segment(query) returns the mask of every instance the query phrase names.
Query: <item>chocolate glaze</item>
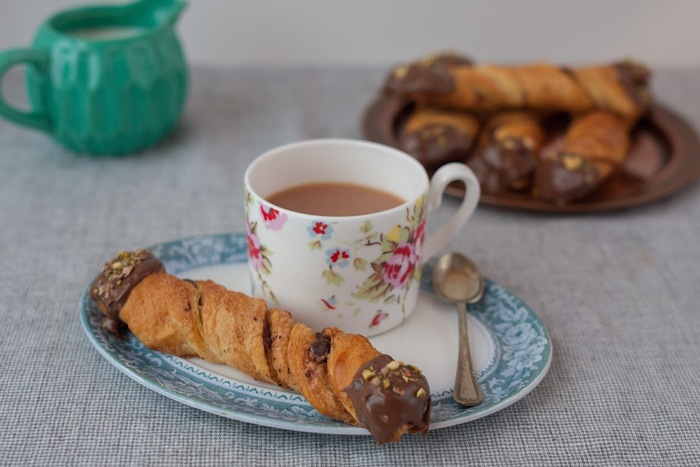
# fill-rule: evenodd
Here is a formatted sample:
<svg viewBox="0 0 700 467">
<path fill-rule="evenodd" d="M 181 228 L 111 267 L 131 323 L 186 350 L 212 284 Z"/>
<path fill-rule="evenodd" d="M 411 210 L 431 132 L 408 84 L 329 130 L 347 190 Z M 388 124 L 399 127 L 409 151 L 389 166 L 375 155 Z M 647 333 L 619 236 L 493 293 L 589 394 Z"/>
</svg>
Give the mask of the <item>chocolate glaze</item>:
<svg viewBox="0 0 700 467">
<path fill-rule="evenodd" d="M 641 181 L 647 181 L 652 179 L 663 167 L 666 162 L 664 156 L 664 152 L 670 152 L 670 149 L 662 147 L 663 137 L 655 135 L 648 130 L 646 131 L 637 131 L 633 136 L 631 142 L 630 149 L 624 163 L 623 168 L 624 174 Z"/>
<path fill-rule="evenodd" d="M 423 93 L 447 94 L 453 91 L 456 85 L 454 80 L 447 67 L 443 66 L 428 66 L 418 63 L 407 65 L 400 65 L 394 68 L 388 75 L 384 85 L 384 90 L 387 94 L 406 95 L 418 92 Z"/>
<path fill-rule="evenodd" d="M 557 153 L 543 157 L 535 172 L 536 197 L 562 205 L 572 201 L 582 199 L 592 192 L 599 184 L 599 175 L 597 170 L 589 161 L 577 154 Z M 573 158 L 579 161 L 577 168 L 567 167 L 565 158 Z"/>
<path fill-rule="evenodd" d="M 412 155 L 422 163 L 428 171 L 432 171 L 444 164 L 450 162 L 462 161 L 467 157 L 472 146 L 472 139 L 463 132 L 450 125 L 438 124 L 432 124 L 413 131 L 404 132 L 400 137 L 399 144 L 404 151 Z"/>
<path fill-rule="evenodd" d="M 267 352 L 271 351 L 273 342 L 273 340 L 270 327 L 270 323 L 267 317 L 268 314 L 266 314 L 266 319 L 264 321 L 262 334 L 264 347 Z"/>
<path fill-rule="evenodd" d="M 617 72 L 618 79 L 628 95 L 633 101 L 639 110 L 643 112 L 647 112 L 651 102 L 651 95 L 648 88 L 648 84 L 651 74 L 650 70 L 642 64 L 629 60 L 613 64 Z"/>
<path fill-rule="evenodd" d="M 521 138 L 508 138 L 500 140 L 493 140 L 488 143 L 482 148 L 477 156 L 483 159 L 486 165 L 497 174 L 499 189 L 521 189 L 529 185 L 528 180 L 534 172 L 536 160 L 533 150 L 527 147 Z"/>
<path fill-rule="evenodd" d="M 470 66 L 474 63 L 469 57 L 455 52 L 443 52 L 429 55 L 418 61 L 408 64 L 401 64 L 394 67 L 387 76 L 383 88 L 383 92 L 390 94 L 404 95 L 414 92 L 431 92 L 442 94 L 451 92 L 455 86 L 454 81 L 447 68 L 454 66 Z"/>
<path fill-rule="evenodd" d="M 357 418 L 361 425 L 368 429 L 379 445 L 394 440 L 396 431 L 401 428 L 407 426 L 410 433 L 428 433 L 431 402 L 429 385 L 425 377 L 415 368 L 393 360 L 390 356 L 382 354 L 361 367 L 349 387 L 344 390 L 350 398 L 355 409 Z"/>
<path fill-rule="evenodd" d="M 119 318 L 119 312 L 127 300 L 131 291 L 142 279 L 150 274 L 164 270 L 162 263 L 147 250 L 138 250 L 134 252 L 121 252 L 114 258 L 105 264 L 102 272 L 93 282 L 90 287 L 89 297 L 94 301 L 105 316 L 102 322 L 104 328 L 110 332 L 117 334 L 122 323 Z"/>
<path fill-rule="evenodd" d="M 331 344 L 330 337 L 324 335 L 318 332 L 315 339 L 311 344 L 309 350 L 310 359 L 317 363 L 324 363 L 327 361 L 327 357 L 330 351 Z"/>
<path fill-rule="evenodd" d="M 488 165 L 484 159 L 478 155 L 475 155 L 468 159 L 467 164 L 476 176 L 481 186 L 482 192 L 489 193 L 500 193 L 504 191 L 504 189 L 498 172 Z"/>
</svg>

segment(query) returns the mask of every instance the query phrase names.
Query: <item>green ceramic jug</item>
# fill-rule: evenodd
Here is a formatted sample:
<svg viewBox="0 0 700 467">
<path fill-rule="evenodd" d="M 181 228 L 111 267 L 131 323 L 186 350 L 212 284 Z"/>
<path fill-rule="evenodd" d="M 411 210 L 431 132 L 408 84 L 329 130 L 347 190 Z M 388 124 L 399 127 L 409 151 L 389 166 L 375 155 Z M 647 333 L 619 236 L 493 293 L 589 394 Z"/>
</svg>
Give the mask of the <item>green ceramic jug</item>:
<svg viewBox="0 0 700 467">
<path fill-rule="evenodd" d="M 143 150 L 158 142 L 175 126 L 182 112 L 187 92 L 188 71 L 181 45 L 173 28 L 186 5 L 182 0 L 140 0 L 133 3 L 120 5 L 94 5 L 63 11 L 48 18 L 39 28 L 31 48 L 9 50 L 0 53 L 0 81 L 6 71 L 16 65 L 25 65 L 27 77 L 27 92 L 30 110 L 25 111 L 10 105 L 0 94 L 0 115 L 17 123 L 45 131 L 74 152 L 98 156 L 125 155 Z"/>
</svg>

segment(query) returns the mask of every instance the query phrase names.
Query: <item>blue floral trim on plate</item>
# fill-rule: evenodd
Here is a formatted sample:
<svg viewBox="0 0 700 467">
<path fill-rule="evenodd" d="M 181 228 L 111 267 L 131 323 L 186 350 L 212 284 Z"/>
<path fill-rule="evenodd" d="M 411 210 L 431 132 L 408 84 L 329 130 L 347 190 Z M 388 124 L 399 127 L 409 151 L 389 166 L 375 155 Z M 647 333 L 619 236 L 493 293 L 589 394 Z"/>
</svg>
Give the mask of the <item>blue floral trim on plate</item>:
<svg viewBox="0 0 700 467">
<path fill-rule="evenodd" d="M 92 344 L 114 366 L 139 383 L 163 395 L 187 405 L 221 416 L 256 424 L 297 431 L 339 434 L 368 434 L 366 430 L 344 424 L 321 415 L 302 397 L 296 394 L 243 383 L 210 373 L 182 359 L 148 349 L 131 334 L 120 340 L 101 327 L 102 315 L 90 299 L 87 287 L 80 301 L 79 310 L 82 326 Z M 551 340 L 545 326 L 525 303 L 501 285 L 487 279 L 486 293 L 482 301 L 470 307 L 470 313 L 487 328 L 495 344 L 495 357 L 478 376 L 485 400 L 478 407 L 463 408 L 452 400 L 452 388 L 440 388 L 432 392 L 431 429 L 443 428 L 477 419 L 507 407 L 524 396 L 537 386 L 548 370 L 552 356 Z M 150 248 L 170 273 L 177 274 L 194 268 L 246 262 L 247 240 L 244 233 L 227 233 L 188 238 L 156 245 Z M 422 288 L 431 290 L 429 264 L 423 274 Z"/>
</svg>

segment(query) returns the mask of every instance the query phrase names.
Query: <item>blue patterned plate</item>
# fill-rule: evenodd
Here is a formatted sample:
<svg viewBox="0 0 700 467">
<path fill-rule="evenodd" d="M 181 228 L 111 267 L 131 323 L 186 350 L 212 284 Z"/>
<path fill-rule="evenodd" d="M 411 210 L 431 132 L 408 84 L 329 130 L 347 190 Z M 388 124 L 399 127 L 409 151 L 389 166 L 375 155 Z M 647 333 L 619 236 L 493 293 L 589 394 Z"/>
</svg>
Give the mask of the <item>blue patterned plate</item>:
<svg viewBox="0 0 700 467">
<path fill-rule="evenodd" d="M 549 368 L 552 356 L 552 344 L 546 327 L 526 304 L 498 283 L 488 280 L 484 299 L 469 309 L 469 337 L 472 356 L 484 396 L 482 404 L 472 408 L 462 408 L 451 399 L 457 355 L 457 317 L 454 307 L 440 302 L 431 291 L 429 264 L 423 274 L 423 287 L 416 310 L 400 327 L 370 340 L 382 352 L 420 367 L 430 383 L 433 402 L 431 429 L 442 428 L 478 419 L 507 407 L 526 395 L 540 383 Z M 102 329 L 100 313 L 89 298 L 87 288 L 81 299 L 79 309 L 82 325 L 90 341 L 108 361 L 134 380 L 159 393 L 187 405 L 225 417 L 256 424 L 289 430 L 335 434 L 360 435 L 369 434 L 366 430 L 346 425 L 322 416 L 300 395 L 253 379 L 231 368 L 197 359 L 183 359 L 147 349 L 130 333 L 122 341 Z M 193 279 L 211 279 L 229 288 L 248 292 L 250 288 L 246 258 L 247 241 L 244 232 L 194 237 L 157 245 L 151 248 L 172 274 Z"/>
</svg>

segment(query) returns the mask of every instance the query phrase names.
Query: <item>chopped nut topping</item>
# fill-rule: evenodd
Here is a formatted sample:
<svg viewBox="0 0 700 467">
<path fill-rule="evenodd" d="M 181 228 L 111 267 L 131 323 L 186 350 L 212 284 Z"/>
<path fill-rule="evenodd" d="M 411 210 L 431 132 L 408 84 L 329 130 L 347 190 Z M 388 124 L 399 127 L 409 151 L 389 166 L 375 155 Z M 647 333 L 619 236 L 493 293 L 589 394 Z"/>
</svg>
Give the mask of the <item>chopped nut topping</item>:
<svg viewBox="0 0 700 467">
<path fill-rule="evenodd" d="M 513 150 L 516 148 L 516 144 L 514 140 L 511 138 L 507 138 L 500 141 L 501 144 L 504 149 L 509 150 Z"/>
<path fill-rule="evenodd" d="M 406 65 L 399 65 L 394 68 L 393 72 L 393 76 L 398 79 L 401 79 L 407 74 L 408 70 L 408 66 Z"/>
<path fill-rule="evenodd" d="M 419 388 L 416 394 L 416 397 L 420 398 L 424 398 L 426 396 L 426 392 L 424 388 Z"/>
<path fill-rule="evenodd" d="M 394 371 L 397 370 L 402 363 L 400 361 L 394 360 L 387 364 L 386 369 L 387 367 L 390 371 Z"/>
<path fill-rule="evenodd" d="M 110 262 L 105 263 L 102 274 L 106 281 L 98 286 L 96 293 L 101 297 L 105 298 L 111 294 L 113 289 L 117 286 L 121 285 L 122 281 L 130 275 L 138 263 L 144 260 L 148 255 L 146 250 L 140 249 L 133 252 L 124 251 L 120 251 L 114 259 Z"/>
<path fill-rule="evenodd" d="M 583 162 L 582 158 L 578 155 L 574 154 L 565 154 L 562 158 L 562 162 L 565 168 L 572 171 L 577 170 L 582 166 Z"/>
</svg>

